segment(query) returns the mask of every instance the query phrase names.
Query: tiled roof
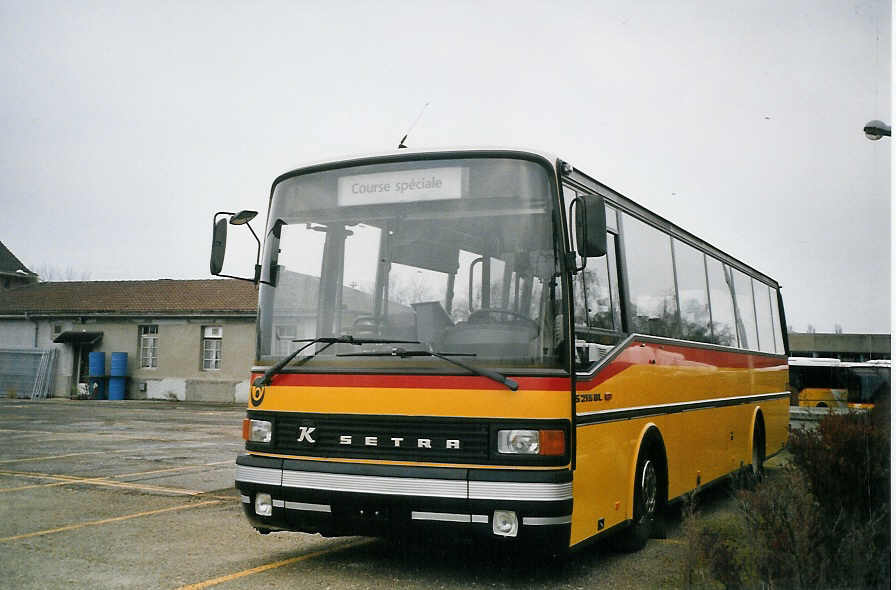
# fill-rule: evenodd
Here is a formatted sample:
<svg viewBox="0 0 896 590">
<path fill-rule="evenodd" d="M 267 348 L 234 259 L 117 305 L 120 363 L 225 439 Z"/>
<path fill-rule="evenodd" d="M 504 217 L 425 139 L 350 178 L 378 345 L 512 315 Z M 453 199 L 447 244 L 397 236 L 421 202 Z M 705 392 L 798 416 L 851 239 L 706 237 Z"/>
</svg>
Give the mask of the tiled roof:
<svg viewBox="0 0 896 590">
<path fill-rule="evenodd" d="M 169 314 L 198 313 L 254 313 L 257 302 L 256 288 L 251 282 L 215 279 L 199 280 L 162 280 L 144 281 L 114 281 L 52 282 L 36 283 L 0 292 L 0 315 L 29 313 L 38 314 L 109 314 L 120 313 L 129 314 L 152 313 Z"/>
<path fill-rule="evenodd" d="M 20 276 L 27 276 L 35 274 L 27 268 L 1 241 L 0 243 L 0 274 L 10 274 Z"/>
</svg>

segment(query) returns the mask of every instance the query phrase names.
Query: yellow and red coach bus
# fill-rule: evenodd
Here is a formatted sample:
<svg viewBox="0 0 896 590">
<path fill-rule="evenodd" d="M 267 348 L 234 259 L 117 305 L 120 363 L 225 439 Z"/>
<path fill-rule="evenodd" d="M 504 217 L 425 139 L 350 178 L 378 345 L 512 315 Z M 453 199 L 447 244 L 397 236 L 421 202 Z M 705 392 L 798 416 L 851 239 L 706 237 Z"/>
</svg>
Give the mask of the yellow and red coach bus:
<svg viewBox="0 0 896 590">
<path fill-rule="evenodd" d="M 470 149 L 446 151 L 410 151 L 322 163 L 283 174 L 272 185 L 266 229 L 254 279 L 259 285 L 257 356 L 244 431 L 246 453 L 237 458 L 236 481 L 248 520 L 261 532 L 285 530 L 336 535 L 391 535 L 419 529 L 444 534 L 477 534 L 559 551 L 615 531 L 621 548 L 641 548 L 653 531 L 657 515 L 666 503 L 742 468 L 756 468 L 785 445 L 788 420 L 787 359 L 782 305 L 776 281 L 653 213 L 554 156 L 522 150 Z M 220 276 L 227 226 L 248 223 L 253 211 L 216 214 L 211 270 Z"/>
</svg>

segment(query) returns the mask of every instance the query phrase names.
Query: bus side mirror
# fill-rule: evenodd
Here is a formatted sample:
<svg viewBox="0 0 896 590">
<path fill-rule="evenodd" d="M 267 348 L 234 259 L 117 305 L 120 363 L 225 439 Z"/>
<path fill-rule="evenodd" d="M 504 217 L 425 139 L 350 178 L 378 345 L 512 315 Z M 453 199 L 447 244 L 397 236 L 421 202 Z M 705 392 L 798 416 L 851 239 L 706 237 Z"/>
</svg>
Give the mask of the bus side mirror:
<svg viewBox="0 0 896 590">
<path fill-rule="evenodd" d="M 261 268 L 259 264 L 261 241 L 249 223 L 257 215 L 256 211 L 244 210 L 237 213 L 222 211 L 215 213 L 213 220 L 213 235 L 210 262 L 210 271 L 212 275 L 253 282 L 257 285 L 260 283 L 271 284 L 270 282 L 260 280 Z M 227 225 L 246 225 L 257 243 L 256 260 L 253 278 L 232 276 L 221 273 L 225 256 L 227 229 Z"/>
<path fill-rule="evenodd" d="M 214 222 L 213 227 L 213 235 L 210 260 L 210 274 L 218 276 L 223 268 L 226 246 L 227 230 L 228 220 L 223 217 Z"/>
<path fill-rule="evenodd" d="M 580 257 L 584 258 L 604 256 L 607 251 L 606 228 L 606 211 L 603 198 L 599 195 L 581 195 L 574 200 L 576 212 L 575 221 L 577 250 Z"/>
</svg>

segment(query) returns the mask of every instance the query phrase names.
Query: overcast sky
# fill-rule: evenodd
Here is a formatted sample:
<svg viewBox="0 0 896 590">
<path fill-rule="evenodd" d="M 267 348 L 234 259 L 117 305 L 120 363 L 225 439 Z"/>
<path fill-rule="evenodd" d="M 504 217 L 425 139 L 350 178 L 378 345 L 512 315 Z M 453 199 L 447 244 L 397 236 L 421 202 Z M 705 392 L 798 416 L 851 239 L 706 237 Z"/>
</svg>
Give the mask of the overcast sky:
<svg viewBox="0 0 896 590">
<path fill-rule="evenodd" d="M 502 145 L 531 147 L 549 151 L 782 283 L 788 321 L 798 332 L 813 324 L 817 331 L 890 332 L 891 140 L 868 141 L 860 130 L 871 118 L 891 122 L 891 10 L 889 1 L 814 0 L 507 2 L 31 2 L 0 0 L 0 196 L 3 208 L 0 240 L 30 268 L 53 268 L 100 280 L 207 277 L 212 214 L 217 210 L 266 209 L 271 180 L 284 171 L 333 156 L 393 149 L 426 102 L 431 103 L 407 141 L 410 146 Z M 228 253 L 227 271 L 250 273 L 244 248 Z"/>
</svg>

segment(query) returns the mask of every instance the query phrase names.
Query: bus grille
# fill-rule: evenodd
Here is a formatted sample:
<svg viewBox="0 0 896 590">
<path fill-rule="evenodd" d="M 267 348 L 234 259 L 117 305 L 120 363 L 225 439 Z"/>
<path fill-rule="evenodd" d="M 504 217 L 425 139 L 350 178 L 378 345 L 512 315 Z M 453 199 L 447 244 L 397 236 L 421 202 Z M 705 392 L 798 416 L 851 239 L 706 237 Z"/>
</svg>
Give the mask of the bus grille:
<svg viewBox="0 0 896 590">
<path fill-rule="evenodd" d="M 399 416 L 359 416 L 306 414 L 254 413 L 249 417 L 273 421 L 275 448 L 253 444 L 249 449 L 304 456 L 391 460 L 435 461 L 457 463 L 488 463 L 490 444 L 490 427 L 486 420 Z"/>
</svg>

